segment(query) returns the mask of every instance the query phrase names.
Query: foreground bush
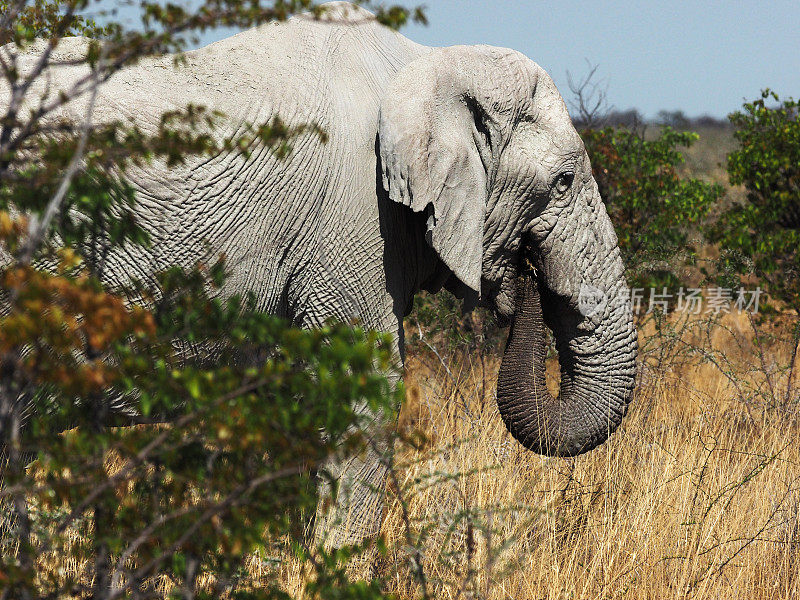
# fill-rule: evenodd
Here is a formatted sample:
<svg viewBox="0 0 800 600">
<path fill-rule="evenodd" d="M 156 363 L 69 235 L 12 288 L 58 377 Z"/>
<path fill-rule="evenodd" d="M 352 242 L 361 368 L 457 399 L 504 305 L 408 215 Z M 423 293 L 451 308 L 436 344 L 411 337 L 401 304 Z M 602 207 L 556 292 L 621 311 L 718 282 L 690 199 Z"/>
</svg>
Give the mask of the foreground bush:
<svg viewBox="0 0 800 600">
<path fill-rule="evenodd" d="M 267 562 L 277 545 L 289 548 L 308 574 L 299 592 L 307 597 L 374 598 L 382 596 L 378 580 L 357 582 L 348 568 L 359 548 L 345 548 L 332 554 L 309 545 L 309 534 L 327 461 L 362 451 L 381 432 L 380 425 L 396 411 L 395 391 L 385 377 L 396 373 L 389 342 L 382 336 L 336 323 L 310 333 L 257 311 L 254 297 L 220 298 L 225 274 L 224 260 L 212 257 L 188 271 L 168 270 L 149 282 L 119 281 L 106 264 L 116 251 L 135 253 L 151 243 L 135 217 L 136 194 L 125 178 L 128 167 L 160 159 L 173 166 L 190 156 L 218 154 L 258 143 L 281 158 L 289 153 L 293 136 L 308 128 L 325 137 L 315 124 L 290 129 L 274 114 L 264 123 L 241 124 L 242 135 L 220 141 L 207 133 L 226 117 L 190 103 L 164 114 L 151 135 L 125 121 L 94 123 L 91 116 L 99 85 L 124 67 L 150 56 L 183 50 L 198 33 L 220 26 L 249 27 L 318 8 L 309 0 L 244 5 L 236 0 L 195 3 L 191 7 L 142 2 L 140 23 L 130 27 L 112 11 L 83 0 L 1 1 L 0 6 L 0 90 L 6 97 L 0 117 L 0 533 L 0 597 L 8 598 L 218 597 L 286 597 L 275 576 L 254 586 L 243 570 L 243 556 L 257 551 Z M 45 80 L 63 37 L 86 34 L 86 78 L 53 99 L 42 100 L 32 90 Z M 78 97 L 88 100 L 84 122 L 66 122 L 56 118 L 62 105 Z M 377 11 L 380 22 L 397 27 L 410 18 L 409 10 L 393 5 Z M 39 50 L 27 63 L 19 58 L 38 38 Z M 84 16 L 91 10 L 103 17 L 103 28 Z"/>
<path fill-rule="evenodd" d="M 277 545 L 293 544 L 297 553 L 320 568 L 308 585 L 346 589 L 349 584 L 339 566 L 307 545 L 309 521 L 317 506 L 317 478 L 331 457 L 358 451 L 368 441 L 361 436 L 367 414 L 390 414 L 394 410 L 393 393 L 383 374 L 391 372 L 393 356 L 387 339 L 336 324 L 316 331 L 298 331 L 282 321 L 253 311 L 253 299 L 232 298 L 224 302 L 208 296 L 208 281 L 201 270 L 189 275 L 174 270 L 162 278 L 163 297 L 152 310 L 126 305 L 121 298 L 108 293 L 83 273 L 54 276 L 31 269 L 5 271 L 5 289 L 16 297 L 12 312 L 0 320 L 0 346 L 6 376 L 2 383 L 5 440 L 11 458 L 0 493 L 14 508 L 0 561 L 1 585 L 15 597 L 126 597 L 162 579 L 161 587 L 194 597 L 198 579 L 212 579 L 217 592 L 241 590 L 242 557 L 257 550 L 268 557 Z M 126 422 L 126 414 L 141 422 L 170 420 L 165 426 L 112 427 Z M 271 597 L 267 586 L 251 597 Z M 63 564 L 81 565 L 65 574 Z M 371 598 L 381 595 L 373 585 Z"/>
</svg>

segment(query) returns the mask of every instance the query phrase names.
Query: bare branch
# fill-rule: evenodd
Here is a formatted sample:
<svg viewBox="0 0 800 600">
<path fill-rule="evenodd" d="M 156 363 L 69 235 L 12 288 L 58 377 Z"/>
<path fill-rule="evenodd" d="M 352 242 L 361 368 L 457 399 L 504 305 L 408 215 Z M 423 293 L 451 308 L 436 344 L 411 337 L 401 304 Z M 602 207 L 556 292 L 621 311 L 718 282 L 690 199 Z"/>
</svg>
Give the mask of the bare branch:
<svg viewBox="0 0 800 600">
<path fill-rule="evenodd" d="M 36 250 L 42 241 L 53 219 L 59 210 L 73 178 L 81 165 L 91 129 L 91 123 L 100 82 L 99 78 L 100 66 L 103 61 L 102 57 L 94 71 L 94 79 L 86 115 L 77 147 L 68 167 L 56 192 L 49 202 L 41 219 L 31 218 L 30 235 L 19 256 L 18 260 L 20 264 L 29 265 Z"/>
<path fill-rule="evenodd" d="M 588 73 L 582 78 L 576 81 L 568 70 L 567 72 L 568 86 L 574 98 L 568 102 L 572 112 L 576 114 L 574 118 L 582 127 L 591 128 L 602 127 L 611 109 L 607 101 L 608 82 L 604 80 L 598 81 L 594 78 L 600 65 L 593 65 L 586 59 Z"/>
</svg>

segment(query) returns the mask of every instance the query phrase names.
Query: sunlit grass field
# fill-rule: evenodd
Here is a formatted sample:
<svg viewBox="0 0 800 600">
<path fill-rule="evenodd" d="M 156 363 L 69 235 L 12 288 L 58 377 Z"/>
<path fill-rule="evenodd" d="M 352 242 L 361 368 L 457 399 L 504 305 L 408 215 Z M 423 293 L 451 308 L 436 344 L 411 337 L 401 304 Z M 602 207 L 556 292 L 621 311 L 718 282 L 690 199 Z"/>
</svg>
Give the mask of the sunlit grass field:
<svg viewBox="0 0 800 600">
<path fill-rule="evenodd" d="M 424 443 L 398 442 L 382 533 L 387 550 L 372 562 L 372 572 L 383 576 L 398 598 L 575 599 L 791 599 L 800 597 L 800 434 L 796 388 L 790 389 L 787 368 L 793 346 L 775 337 L 781 327 L 759 324 L 744 313 L 732 313 L 715 324 L 697 316 L 641 325 L 639 384 L 627 418 L 608 442 L 588 454 L 572 459 L 544 458 L 523 450 L 506 432 L 493 401 L 499 356 L 418 352 L 409 358 L 405 378 L 407 399 L 400 417 L 400 432 L 424 434 Z M 277 578 L 285 589 L 299 596 L 307 574 L 288 551 L 271 556 L 260 554 L 247 558 L 243 575 L 246 585 L 259 587 Z M 80 563 L 60 564 L 53 556 L 40 558 L 42 571 L 81 572 Z M 555 391 L 557 366 L 553 358 L 547 368 Z M 215 582 L 200 576 L 200 586 L 212 591 Z M 152 589 L 168 591 L 171 582 L 159 581 Z"/>
<path fill-rule="evenodd" d="M 399 474 L 413 521 L 430 530 L 424 552 L 432 598 L 471 597 L 463 592 L 476 589 L 484 598 L 710 598 L 785 599 L 800 597 L 800 436 L 795 391 L 787 390 L 787 372 L 780 372 L 792 348 L 770 339 L 770 332 L 757 324 L 758 338 L 746 313 L 728 315 L 715 327 L 697 320 L 670 324 L 670 331 L 656 336 L 652 323 L 643 327 L 640 384 L 625 424 L 604 446 L 575 459 L 546 459 L 524 451 L 506 432 L 492 400 L 496 363 L 484 371 L 467 359 L 448 372 L 431 357 L 411 360 L 406 379 L 409 399 L 403 413 L 403 425 L 417 427 L 431 437 L 431 447 L 424 451 L 401 451 L 405 465 Z M 393 588 L 405 599 L 420 593 L 420 585 L 411 581 L 396 554 L 385 559 Z M 383 527 L 390 548 L 401 548 L 402 512 L 396 494 Z"/>
</svg>

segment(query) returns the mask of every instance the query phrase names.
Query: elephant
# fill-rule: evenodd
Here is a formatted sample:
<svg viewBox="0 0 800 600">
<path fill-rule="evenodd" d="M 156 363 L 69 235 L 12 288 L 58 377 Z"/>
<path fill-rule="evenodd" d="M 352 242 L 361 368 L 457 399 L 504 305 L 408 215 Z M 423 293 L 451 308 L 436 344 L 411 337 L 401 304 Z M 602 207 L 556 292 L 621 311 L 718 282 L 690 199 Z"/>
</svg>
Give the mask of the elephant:
<svg viewBox="0 0 800 600">
<path fill-rule="evenodd" d="M 419 290 L 449 289 L 469 307 L 484 304 L 512 326 L 498 376 L 497 404 L 509 432 L 527 449 L 550 456 L 575 456 L 602 444 L 619 425 L 633 396 L 637 342 L 629 303 L 610 301 L 628 294 L 616 235 L 595 183 L 587 153 L 554 82 L 541 67 L 518 51 L 488 46 L 425 47 L 384 26 L 359 6 L 335 1 L 317 18 L 305 14 L 254 28 L 188 53 L 178 69 L 171 56 L 149 58 L 121 71 L 99 87 L 93 115 L 94 121 L 130 119 L 146 131 L 156 127 L 161 113 L 193 102 L 224 113 L 226 120 L 212 133 L 223 140 L 246 122 L 264 122 L 277 113 L 289 127 L 315 123 L 326 132 L 326 143 L 312 130 L 298 136 L 288 157 L 279 159 L 257 142 L 248 153 L 232 151 L 170 167 L 159 161 L 132 167 L 127 176 L 137 193 L 136 216 L 151 236 L 152 247 L 117 251 L 106 259 L 113 282 L 150 279 L 160 270 L 176 264 L 187 268 L 210 253 L 226 255 L 230 273 L 221 294 L 256 292 L 259 309 L 286 318 L 299 327 L 318 327 L 329 319 L 358 319 L 364 327 L 391 333 L 397 358 L 405 359 L 403 322 Z M 380 526 L 386 465 L 374 451 L 331 467 L 342 485 L 339 498 L 328 516 L 319 516 L 327 543 L 338 547 L 376 535 Z M 561 369 L 560 393 L 554 398 L 544 384 L 545 325 L 553 331 Z M 47 80 L 52 94 L 85 71 L 86 66 L 63 66 Z M 86 39 L 64 39 L 53 56 L 75 57 L 86 51 Z M 88 100 L 81 96 L 63 108 L 63 117 L 83 118 Z M 608 299 L 585 311 L 581 295 L 587 287 Z"/>
</svg>

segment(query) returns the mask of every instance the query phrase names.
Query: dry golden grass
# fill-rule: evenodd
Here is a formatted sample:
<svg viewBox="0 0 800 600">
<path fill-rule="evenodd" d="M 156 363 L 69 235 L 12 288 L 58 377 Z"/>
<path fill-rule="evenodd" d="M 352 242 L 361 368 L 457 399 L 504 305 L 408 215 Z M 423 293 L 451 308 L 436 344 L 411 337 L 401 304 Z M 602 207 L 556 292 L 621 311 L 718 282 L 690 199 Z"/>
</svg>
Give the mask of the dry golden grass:
<svg viewBox="0 0 800 600">
<path fill-rule="evenodd" d="M 689 599 L 786 600 L 800 597 L 800 432 L 795 405 L 783 406 L 788 377 L 778 368 L 789 359 L 791 347 L 768 339 L 768 328 L 755 338 L 750 320 L 742 313 L 725 317 L 721 326 L 707 327 L 698 319 L 671 323 L 658 337 L 652 322 L 641 328 L 641 381 L 628 417 L 608 442 L 591 453 L 572 459 L 548 459 L 526 452 L 506 433 L 493 400 L 498 357 L 448 359 L 426 354 L 409 357 L 406 376 L 407 400 L 401 415 L 401 431 L 422 430 L 429 440 L 422 448 L 399 444 L 382 531 L 389 550 L 376 565 L 400 599 L 421 597 L 422 586 L 413 573 L 413 557 L 418 554 L 424 568 L 427 592 L 431 598 L 540 599 Z M 291 557 L 251 556 L 245 565 L 254 586 L 279 578 L 284 588 L 300 597 L 304 581 L 303 568 Z M 53 565 L 46 566 L 79 573 L 81 565 Z M 200 586 L 212 590 L 214 582 L 201 576 Z M 155 586 L 166 593 L 170 582 L 162 581 Z"/>
<path fill-rule="evenodd" d="M 683 360 L 676 349 L 655 364 L 652 353 L 644 352 L 643 379 L 624 425 L 604 446 L 574 459 L 546 459 L 524 451 L 507 433 L 492 402 L 496 364 L 484 375 L 468 363 L 457 368 L 449 364 L 452 379 L 435 360 L 410 359 L 406 378 L 409 399 L 403 413 L 403 425 L 420 427 L 433 441 L 426 451 L 401 450 L 400 487 L 416 528 L 430 527 L 423 553 L 433 598 L 476 597 L 469 589 L 486 598 L 620 598 L 643 599 L 684 598 L 790 599 L 800 596 L 800 426 L 790 410 L 738 398 L 739 391 L 769 389 L 762 372 L 751 363 L 761 362 L 746 315 L 729 316 L 706 336 L 684 330 L 680 337 L 699 346 L 707 339 L 741 370 L 724 375 L 716 366 Z M 419 585 L 410 578 L 401 551 L 396 550 L 385 561 L 392 588 L 403 598 L 417 597 Z M 390 548 L 403 548 L 403 513 L 396 492 L 383 527 Z M 787 358 L 788 349 L 762 340 L 766 370 L 776 395 L 782 399 L 787 377 L 770 371 L 770 362 Z"/>
</svg>

